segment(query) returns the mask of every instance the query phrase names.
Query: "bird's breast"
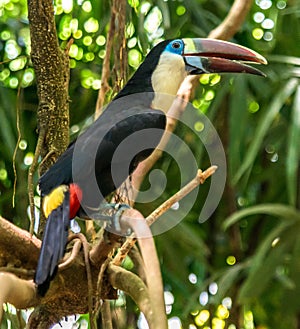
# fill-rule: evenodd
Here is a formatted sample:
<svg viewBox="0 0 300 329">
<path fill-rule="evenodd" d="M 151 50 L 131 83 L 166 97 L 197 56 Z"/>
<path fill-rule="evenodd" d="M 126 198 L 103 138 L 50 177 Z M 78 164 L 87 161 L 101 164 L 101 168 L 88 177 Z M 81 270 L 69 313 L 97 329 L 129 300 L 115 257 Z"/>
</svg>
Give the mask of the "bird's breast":
<svg viewBox="0 0 300 329">
<path fill-rule="evenodd" d="M 152 108 L 164 110 L 165 114 L 169 109 L 170 105 L 172 104 L 173 98 L 177 93 L 180 86 L 187 74 L 185 70 L 185 64 L 182 56 L 166 52 L 161 55 L 161 56 L 157 66 L 153 72 L 151 79 L 152 85 L 155 95 L 152 104 Z"/>
</svg>

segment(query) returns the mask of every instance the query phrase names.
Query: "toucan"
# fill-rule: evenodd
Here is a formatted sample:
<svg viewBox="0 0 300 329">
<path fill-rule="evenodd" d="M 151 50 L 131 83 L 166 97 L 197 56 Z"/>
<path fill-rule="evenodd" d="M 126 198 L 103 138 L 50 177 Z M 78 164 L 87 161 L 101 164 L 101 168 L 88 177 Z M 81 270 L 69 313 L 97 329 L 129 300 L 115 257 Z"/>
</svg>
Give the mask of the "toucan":
<svg viewBox="0 0 300 329">
<path fill-rule="evenodd" d="M 196 38 L 192 39 L 182 39 L 166 40 L 159 43 L 149 52 L 145 59 L 127 83 L 97 120 L 73 142 L 48 171 L 39 178 L 39 186 L 43 200 L 42 210 L 47 219 L 39 258 L 34 280 L 40 295 L 45 295 L 53 278 L 57 271 L 58 264 L 64 254 L 67 242 L 70 220 L 77 216 L 92 219 L 101 202 L 117 188 L 133 173 L 139 162 L 148 157 L 160 141 L 166 125 L 166 113 L 170 105 L 161 95 L 176 95 L 181 84 L 187 75 L 196 75 L 206 73 L 237 72 L 264 75 L 261 71 L 248 65 L 247 63 L 266 64 L 265 58 L 250 49 L 228 42 L 211 39 Z M 121 143 L 133 134 L 138 134 L 135 143 L 142 142 L 135 155 L 132 151 L 132 143 L 127 146 Z M 115 154 L 121 144 L 124 148 L 115 158 Z"/>
</svg>

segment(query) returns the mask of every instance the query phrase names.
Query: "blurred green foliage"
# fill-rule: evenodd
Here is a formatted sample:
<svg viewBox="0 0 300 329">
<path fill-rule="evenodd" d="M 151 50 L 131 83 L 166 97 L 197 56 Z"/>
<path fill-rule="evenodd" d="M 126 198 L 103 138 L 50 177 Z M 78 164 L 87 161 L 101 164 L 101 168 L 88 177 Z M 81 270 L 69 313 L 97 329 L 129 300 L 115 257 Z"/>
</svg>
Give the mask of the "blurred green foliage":
<svg viewBox="0 0 300 329">
<path fill-rule="evenodd" d="M 246 328 L 296 328 L 300 327 L 299 278 L 300 208 L 300 89 L 299 85 L 300 69 L 300 4 L 299 0 L 256 0 L 246 21 L 233 41 L 261 52 L 269 60 L 269 65 L 263 69 L 267 77 L 202 75 L 193 103 L 198 113 L 205 113 L 218 130 L 226 152 L 228 169 L 227 185 L 218 208 L 209 220 L 201 224 L 197 220 L 210 184 L 201 187 L 198 201 L 182 223 L 156 239 L 162 266 L 165 288 L 174 297 L 168 310 L 171 323 L 181 323 L 183 328 Z M 28 228 L 27 207 L 27 174 L 36 142 L 36 112 L 37 104 L 35 78 L 30 59 L 30 42 L 25 0 L 0 0 L 0 214 L 22 227 Z M 61 47 L 65 47 L 71 37 L 74 41 L 70 49 L 70 66 L 71 70 L 70 97 L 71 135 L 77 133 L 81 127 L 89 122 L 94 110 L 101 79 L 101 69 L 104 56 L 110 11 L 110 1 L 56 0 L 55 5 L 55 16 Z M 130 74 L 136 69 L 149 49 L 160 39 L 178 37 L 204 37 L 224 19 L 232 3 L 228 0 L 151 1 L 128 0 L 127 43 Z M 176 179 L 178 173 L 171 159 L 164 157 L 157 165 L 166 168 L 170 183 L 162 199 L 177 190 Z M 198 144 L 190 137 L 189 142 L 202 169 L 210 164 Z M 11 207 L 14 176 L 12 161 L 17 142 L 16 168 L 17 174 L 16 207 Z M 137 311 L 127 302 L 127 314 Z M 18 140 L 17 115 L 19 119 L 21 136 Z M 194 125 L 201 129 L 201 120 Z"/>
</svg>

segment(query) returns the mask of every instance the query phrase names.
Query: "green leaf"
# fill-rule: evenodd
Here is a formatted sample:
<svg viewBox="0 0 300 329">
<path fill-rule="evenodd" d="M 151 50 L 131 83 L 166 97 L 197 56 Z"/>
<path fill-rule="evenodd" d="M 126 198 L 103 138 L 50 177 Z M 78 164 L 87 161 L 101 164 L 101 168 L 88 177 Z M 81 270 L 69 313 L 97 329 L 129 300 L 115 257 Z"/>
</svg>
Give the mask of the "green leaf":
<svg viewBox="0 0 300 329">
<path fill-rule="evenodd" d="M 263 140 L 269 128 L 277 115 L 285 103 L 287 99 L 295 90 L 298 84 L 298 79 L 291 78 L 276 95 L 270 105 L 268 112 L 263 116 L 258 124 L 256 131 L 253 136 L 253 140 L 243 161 L 243 163 L 233 178 L 233 184 L 236 184 L 247 170 L 252 167 L 254 161 L 257 156 L 259 151 L 262 146 Z"/>
<path fill-rule="evenodd" d="M 291 313 L 293 312 L 297 313 L 299 311 L 300 307 L 300 301 L 299 297 L 300 291 L 300 279 L 299 275 L 300 271 L 300 260 L 299 256 L 300 252 L 300 239 L 298 239 L 295 244 L 290 263 L 291 264 L 289 274 L 289 278 L 293 285 L 290 289 L 286 289 L 286 290 L 283 296 L 283 301 L 289 301 L 287 302 L 282 302 L 286 305 L 285 312 Z"/>
<path fill-rule="evenodd" d="M 169 7 L 165 1 L 159 0 L 158 2 L 160 10 L 161 10 L 163 17 L 163 22 L 164 26 L 166 29 L 170 28 L 171 24 L 170 12 Z"/>
<path fill-rule="evenodd" d="M 229 119 L 230 139 L 230 143 L 228 151 L 229 155 L 229 161 L 230 177 L 232 177 L 237 171 L 241 164 L 241 156 L 243 152 L 244 146 L 245 133 L 247 132 L 248 117 L 247 104 L 245 97 L 247 93 L 247 87 L 246 80 L 244 76 L 240 76 L 234 79 L 233 86 L 234 93 L 230 99 L 230 114 Z"/>
<path fill-rule="evenodd" d="M 274 247 L 270 242 L 270 234 L 269 236 L 267 245 L 265 242 L 261 247 L 259 252 L 253 257 L 252 266 L 250 273 L 245 282 L 242 286 L 238 296 L 239 303 L 245 303 L 258 297 L 267 289 L 274 278 L 278 267 L 283 265 L 286 253 L 291 249 L 299 235 L 299 226 L 297 229 L 293 226 L 281 232 L 279 241 Z M 272 235 L 273 237 L 276 230 L 273 230 Z M 267 246 L 269 250 L 265 250 Z M 261 254 L 265 254 L 262 258 Z M 264 249 L 262 253 L 261 249 Z"/>
<path fill-rule="evenodd" d="M 287 64 L 298 65 L 300 66 L 300 58 L 298 57 L 293 56 L 277 55 L 269 55 L 268 58 L 268 62 L 283 63 Z"/>
<path fill-rule="evenodd" d="M 286 168 L 287 188 L 289 203 L 294 206 L 296 205 L 297 192 L 298 184 L 297 185 L 298 180 L 297 175 L 299 166 L 300 154 L 300 87 L 298 85 L 294 100 L 291 125 L 290 129 L 288 130 L 289 134 L 288 133 L 287 149 Z"/>
<path fill-rule="evenodd" d="M 262 204 L 250 207 L 236 212 L 227 218 L 225 220 L 222 226 L 225 230 L 243 218 L 247 216 L 262 214 L 270 215 L 272 216 L 284 218 L 289 221 L 300 221 L 300 212 L 293 207 L 282 204 L 269 203 L 271 204 Z"/>
<path fill-rule="evenodd" d="M 247 263 L 241 263 L 230 267 L 223 273 L 218 282 L 218 292 L 214 299 L 215 304 L 220 304 L 222 300 L 226 295 L 229 290 L 236 282 L 239 278 L 240 277 L 240 273 L 250 264 Z"/>
</svg>

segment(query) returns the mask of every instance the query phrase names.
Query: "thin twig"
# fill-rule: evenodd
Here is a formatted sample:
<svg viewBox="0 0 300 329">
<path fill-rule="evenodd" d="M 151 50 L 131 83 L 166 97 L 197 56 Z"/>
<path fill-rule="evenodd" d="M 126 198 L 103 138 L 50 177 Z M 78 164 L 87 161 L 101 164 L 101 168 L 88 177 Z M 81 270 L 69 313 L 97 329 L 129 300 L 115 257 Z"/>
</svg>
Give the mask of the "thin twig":
<svg viewBox="0 0 300 329">
<path fill-rule="evenodd" d="M 201 171 L 203 170 L 198 170 L 197 174 L 193 180 L 192 180 L 175 194 L 172 196 L 161 205 L 157 208 L 149 215 L 147 216 L 146 220 L 149 226 L 151 226 L 157 219 L 159 217 L 169 209 L 170 209 L 172 205 L 179 201 L 183 198 L 199 185 L 204 183 L 207 178 L 214 174 L 217 169 L 217 166 L 213 165 L 203 172 Z"/>
<path fill-rule="evenodd" d="M 63 263 L 59 264 L 58 267 L 60 270 L 64 270 L 68 268 L 73 264 L 77 257 L 82 246 L 82 244 L 81 240 L 79 240 L 75 242 L 73 248 L 72 246 L 71 254 Z M 71 237 L 73 237 L 72 235 Z"/>
<path fill-rule="evenodd" d="M 195 178 L 186 185 L 174 195 L 167 200 L 149 215 L 147 216 L 146 221 L 149 226 L 151 225 L 164 213 L 175 203 L 182 199 L 200 184 L 203 184 L 207 178 L 211 176 L 216 170 L 218 166 L 212 166 L 203 172 L 199 169 Z M 136 242 L 136 236 L 133 232 L 126 240 L 114 258 L 112 262 L 115 265 L 120 265 L 127 255 L 128 253 Z"/>
<path fill-rule="evenodd" d="M 115 20 L 116 14 L 112 9 L 109 27 L 109 30 L 107 34 L 106 46 L 105 51 L 106 51 L 104 60 L 103 61 L 101 79 L 101 86 L 98 95 L 95 112 L 95 119 L 99 117 L 99 116 L 102 112 L 103 106 L 105 102 L 105 96 L 107 92 L 110 88 L 108 81 L 110 76 L 110 62 L 111 54 L 113 46 L 113 39 L 115 32 Z"/>
<path fill-rule="evenodd" d="M 34 185 L 33 180 L 34 174 L 38 166 L 39 157 L 40 157 L 43 146 L 44 140 L 46 134 L 46 130 L 41 128 L 38 138 L 34 156 L 33 160 L 28 172 L 28 194 L 30 210 L 30 228 L 29 232 L 33 235 L 34 231 L 35 221 L 35 213 L 34 194 Z"/>
<path fill-rule="evenodd" d="M 110 323 L 109 322 L 108 314 L 103 314 L 103 310 L 106 311 L 105 306 L 103 309 L 103 303 L 105 303 L 105 300 L 101 301 L 100 297 L 102 294 L 103 277 L 108 266 L 111 261 L 112 260 L 109 256 L 101 266 L 98 276 L 97 285 L 97 292 L 96 296 L 97 296 L 96 300 L 95 305 L 91 319 L 92 322 L 95 322 L 98 317 L 100 310 L 102 313 L 102 324 L 103 322 L 103 318 L 105 318 L 107 322 L 106 324 Z M 107 326 L 103 326 L 104 329 Z M 108 328 L 110 328 L 109 325 Z"/>
<path fill-rule="evenodd" d="M 16 144 L 13 155 L 13 166 L 14 178 L 13 191 L 13 195 L 12 202 L 14 208 L 15 206 L 15 198 L 17 181 L 17 177 L 16 160 L 17 153 L 19 146 L 20 141 L 21 139 L 20 120 L 20 106 L 19 101 L 21 93 L 21 86 L 19 86 L 17 95 L 18 103 L 17 101 L 16 116 L 16 126 L 18 135 Z"/>
<path fill-rule="evenodd" d="M 110 256 L 109 258 L 106 259 L 106 260 L 101 266 L 98 276 L 97 287 L 97 291 L 100 296 L 101 296 L 102 280 L 107 267 L 111 260 Z"/>
</svg>

